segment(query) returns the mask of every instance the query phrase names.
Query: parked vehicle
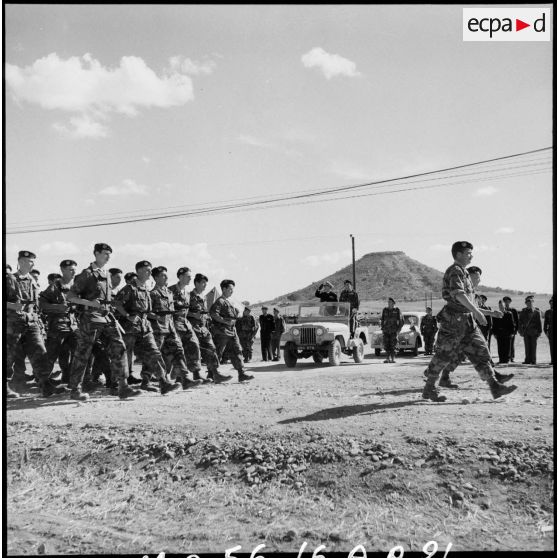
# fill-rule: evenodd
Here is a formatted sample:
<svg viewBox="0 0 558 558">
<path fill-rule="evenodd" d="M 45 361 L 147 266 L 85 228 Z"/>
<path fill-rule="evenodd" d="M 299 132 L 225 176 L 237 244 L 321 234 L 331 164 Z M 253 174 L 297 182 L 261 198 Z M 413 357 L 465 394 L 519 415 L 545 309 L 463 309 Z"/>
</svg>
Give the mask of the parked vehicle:
<svg viewBox="0 0 558 558">
<path fill-rule="evenodd" d="M 342 353 L 352 356 L 355 362 L 359 363 L 363 361 L 365 348 L 368 344 L 369 340 L 368 328 L 357 325 L 353 337 L 350 333 L 350 321 L 351 317 L 350 304 L 345 302 L 307 302 L 299 304 L 296 323 L 291 325 L 281 337 L 281 347 L 283 351 L 285 364 L 289 367 L 295 367 L 298 359 L 312 357 L 315 363 L 322 363 L 326 357 L 331 365 L 336 366 L 340 365 Z"/>
<path fill-rule="evenodd" d="M 402 313 L 404 321 L 404 325 L 398 335 L 397 348 L 400 355 L 406 351 L 410 351 L 414 356 L 417 356 L 420 348 L 424 346 L 422 335 L 420 332 L 420 326 L 426 313 L 419 311 L 408 311 Z M 377 329 L 371 331 L 371 347 L 374 349 L 375 355 L 379 356 L 383 350 L 383 335 L 378 323 Z"/>
</svg>

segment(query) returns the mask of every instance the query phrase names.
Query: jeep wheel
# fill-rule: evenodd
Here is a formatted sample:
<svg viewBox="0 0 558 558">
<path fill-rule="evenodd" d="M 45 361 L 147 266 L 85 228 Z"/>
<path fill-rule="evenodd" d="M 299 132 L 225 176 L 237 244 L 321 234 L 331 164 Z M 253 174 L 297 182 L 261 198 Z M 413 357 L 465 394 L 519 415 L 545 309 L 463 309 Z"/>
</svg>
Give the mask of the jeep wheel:
<svg viewBox="0 0 558 558">
<path fill-rule="evenodd" d="M 292 342 L 288 342 L 285 346 L 283 351 L 284 359 L 285 363 L 287 367 L 292 368 L 296 367 L 297 359 L 297 354 L 296 345 Z"/>
<path fill-rule="evenodd" d="M 364 344 L 361 342 L 363 341 L 359 339 L 355 341 L 356 343 L 352 350 L 352 355 L 355 363 L 362 363 L 364 359 Z"/>
<path fill-rule="evenodd" d="M 321 353 L 313 353 L 312 357 L 313 357 L 314 362 L 317 364 L 322 364 L 324 357 Z"/>
<path fill-rule="evenodd" d="M 341 354 L 342 354 L 340 342 L 336 339 L 330 343 L 328 350 L 328 356 L 330 365 L 335 366 L 339 366 L 341 361 Z"/>
<path fill-rule="evenodd" d="M 376 356 L 380 356 L 381 354 L 381 349 L 377 348 L 375 350 L 375 354 Z"/>
<path fill-rule="evenodd" d="M 415 346 L 412 352 L 413 356 L 418 356 L 419 350 L 419 340 L 417 337 L 415 344 Z"/>
</svg>

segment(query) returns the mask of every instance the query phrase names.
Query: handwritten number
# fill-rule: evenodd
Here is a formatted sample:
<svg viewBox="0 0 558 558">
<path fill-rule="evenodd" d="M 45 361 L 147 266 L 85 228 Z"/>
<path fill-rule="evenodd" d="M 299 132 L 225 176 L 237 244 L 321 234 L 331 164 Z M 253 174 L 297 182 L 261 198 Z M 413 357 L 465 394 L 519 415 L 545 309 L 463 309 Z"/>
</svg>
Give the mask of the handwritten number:
<svg viewBox="0 0 558 558">
<path fill-rule="evenodd" d="M 430 541 L 425 544 L 423 548 L 423 552 L 430 558 L 438 551 L 438 545 L 436 541 Z M 429 547 L 431 547 L 431 550 L 429 550 Z"/>
<path fill-rule="evenodd" d="M 404 554 L 404 550 L 403 547 L 398 545 L 394 547 L 390 550 L 387 558 L 402 558 Z M 398 552 L 397 553 L 397 554 L 394 553 Z"/>
</svg>

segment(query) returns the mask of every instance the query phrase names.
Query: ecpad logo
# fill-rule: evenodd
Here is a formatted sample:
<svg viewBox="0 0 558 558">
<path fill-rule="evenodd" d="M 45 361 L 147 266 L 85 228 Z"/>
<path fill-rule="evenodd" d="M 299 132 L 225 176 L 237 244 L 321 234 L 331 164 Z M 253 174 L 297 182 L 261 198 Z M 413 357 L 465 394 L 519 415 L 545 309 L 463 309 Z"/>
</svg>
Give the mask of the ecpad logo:
<svg viewBox="0 0 558 558">
<path fill-rule="evenodd" d="M 550 29 L 552 22 L 550 8 L 463 8 L 463 41 L 550 41 Z"/>
</svg>

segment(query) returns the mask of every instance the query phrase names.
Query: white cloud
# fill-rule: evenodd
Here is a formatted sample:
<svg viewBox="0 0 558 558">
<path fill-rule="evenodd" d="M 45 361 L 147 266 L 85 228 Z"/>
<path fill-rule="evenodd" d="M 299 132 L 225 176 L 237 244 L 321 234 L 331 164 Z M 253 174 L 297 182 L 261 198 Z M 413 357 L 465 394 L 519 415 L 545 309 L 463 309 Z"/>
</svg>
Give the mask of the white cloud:
<svg viewBox="0 0 558 558">
<path fill-rule="evenodd" d="M 310 68 L 315 67 L 321 70 L 326 78 L 330 79 L 335 76 L 340 75 L 351 77 L 355 77 L 363 75 L 355 69 L 357 64 L 337 54 L 330 54 L 320 47 L 315 47 L 301 57 L 301 60 L 304 66 Z"/>
<path fill-rule="evenodd" d="M 313 255 L 307 256 L 301 260 L 303 264 L 304 263 L 313 267 L 317 267 L 326 264 L 333 264 L 341 262 L 350 263 L 347 261 L 351 256 L 351 250 L 343 250 L 345 251 L 333 252 L 329 252 L 324 254 L 318 255 Z"/>
<path fill-rule="evenodd" d="M 492 186 L 486 186 L 488 187 L 483 187 L 476 190 L 473 195 L 475 197 L 486 197 L 491 196 L 499 192 L 499 189 Z"/>
<path fill-rule="evenodd" d="M 64 60 L 54 52 L 24 67 L 7 63 L 5 67 L 6 85 L 14 100 L 38 105 L 46 109 L 78 113 L 77 117 L 70 119 L 70 128 L 60 124 L 53 126 L 59 131 L 77 138 L 90 137 L 102 137 L 107 135 L 106 127 L 99 122 L 112 113 L 136 116 L 140 109 L 155 107 L 166 108 L 182 105 L 194 99 L 192 80 L 185 70 L 172 66 L 163 70 L 160 76 L 138 56 L 123 56 L 117 67 L 105 67 L 88 53 L 81 57 L 74 56 Z M 198 66 L 198 73 L 207 71 L 208 66 Z M 197 67 L 194 62 L 188 67 Z"/>
<path fill-rule="evenodd" d="M 496 251 L 496 246 L 484 245 L 474 245 L 474 252 L 492 252 Z"/>
<path fill-rule="evenodd" d="M 217 64 L 212 60 L 207 60 L 203 62 L 197 62 L 187 58 L 183 58 L 180 56 L 174 56 L 170 58 L 169 63 L 171 69 L 177 71 L 192 75 L 211 74 L 214 70 Z"/>
<path fill-rule="evenodd" d="M 498 234 L 511 234 L 515 232 L 515 229 L 511 227 L 501 227 L 495 231 L 497 235 Z"/>
<path fill-rule="evenodd" d="M 53 242 L 44 244 L 39 247 L 38 252 L 39 254 L 66 255 L 70 255 L 77 254 L 79 251 L 78 247 L 72 242 L 58 241 Z"/>
<path fill-rule="evenodd" d="M 121 185 L 117 186 L 112 186 L 102 189 L 98 195 L 109 196 L 143 195 L 142 196 L 148 195 L 148 189 L 146 185 L 137 184 L 134 180 L 130 179 L 125 179 Z"/>
</svg>

